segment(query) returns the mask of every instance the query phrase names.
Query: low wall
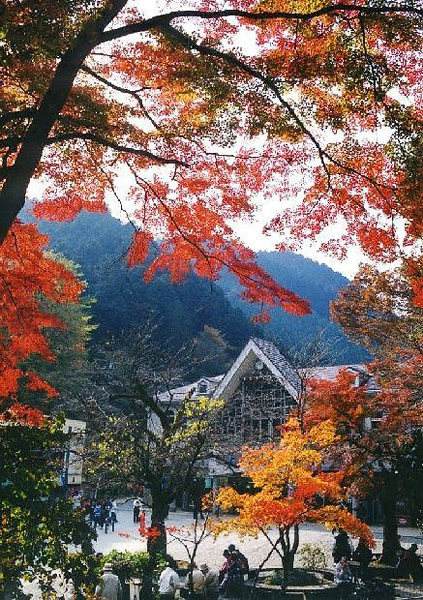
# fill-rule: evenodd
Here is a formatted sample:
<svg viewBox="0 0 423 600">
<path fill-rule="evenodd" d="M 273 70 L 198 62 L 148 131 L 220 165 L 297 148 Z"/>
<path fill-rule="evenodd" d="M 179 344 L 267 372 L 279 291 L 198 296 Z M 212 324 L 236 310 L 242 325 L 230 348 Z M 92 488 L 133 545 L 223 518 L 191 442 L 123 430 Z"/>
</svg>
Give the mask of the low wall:
<svg viewBox="0 0 423 600">
<path fill-rule="evenodd" d="M 327 583 L 316 586 L 290 586 L 283 596 L 282 596 L 280 587 L 264 584 L 258 584 L 255 591 L 255 598 L 259 600 L 280 600 L 282 597 L 291 600 L 331 600 L 339 598 L 339 592 L 333 583 Z M 246 589 L 250 592 L 254 582 L 248 581 L 245 585 Z"/>
</svg>

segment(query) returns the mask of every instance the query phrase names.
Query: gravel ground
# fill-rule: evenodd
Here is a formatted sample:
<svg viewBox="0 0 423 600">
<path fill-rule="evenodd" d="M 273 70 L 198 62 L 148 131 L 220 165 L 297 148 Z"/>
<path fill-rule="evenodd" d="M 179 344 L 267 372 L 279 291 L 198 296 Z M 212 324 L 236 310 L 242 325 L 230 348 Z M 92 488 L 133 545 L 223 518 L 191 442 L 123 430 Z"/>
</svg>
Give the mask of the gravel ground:
<svg viewBox="0 0 423 600">
<path fill-rule="evenodd" d="M 210 536 L 198 547 L 197 563 L 207 562 L 211 566 L 218 567 L 223 563 L 222 555 L 223 551 L 230 543 L 234 543 L 248 558 L 250 567 L 257 567 L 269 550 L 269 542 L 262 536 L 255 538 L 242 538 L 232 533 L 228 536 L 222 536 L 215 540 Z M 120 505 L 118 512 L 118 521 L 114 533 L 105 534 L 101 529 L 98 533 L 98 539 L 95 545 L 96 551 L 105 553 L 113 549 L 122 550 L 138 551 L 146 548 L 145 540 L 138 539 L 137 525 L 132 522 L 132 513 L 131 502 Z M 318 545 L 324 552 L 327 558 L 328 566 L 332 565 L 331 551 L 333 543 L 333 537 L 330 531 L 319 525 L 306 524 L 300 527 L 300 547 L 306 543 Z M 190 527 L 193 523 L 192 515 L 186 512 L 170 512 L 166 523 L 167 527 Z M 423 551 L 423 541 L 419 530 L 415 528 L 400 528 L 401 542 L 406 547 L 415 541 L 419 546 L 419 552 Z M 170 541 L 168 548 L 169 553 L 176 559 L 186 559 L 187 555 L 183 546 L 178 541 Z M 382 529 L 379 525 L 373 528 L 376 544 L 376 552 L 381 552 L 382 536 Z M 280 566 L 277 556 L 269 561 L 269 566 Z M 269 537 L 275 539 L 276 531 L 271 531 Z M 120 536 L 121 533 L 128 534 L 133 537 L 129 538 Z M 149 513 L 146 509 L 147 525 L 149 524 Z"/>
</svg>

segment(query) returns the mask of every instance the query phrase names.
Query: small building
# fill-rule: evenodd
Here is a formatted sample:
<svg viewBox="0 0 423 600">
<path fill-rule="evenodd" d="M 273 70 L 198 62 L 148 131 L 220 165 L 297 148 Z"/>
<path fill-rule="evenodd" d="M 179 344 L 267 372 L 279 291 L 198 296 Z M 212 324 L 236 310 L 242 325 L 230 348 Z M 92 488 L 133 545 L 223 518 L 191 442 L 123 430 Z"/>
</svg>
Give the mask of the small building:
<svg viewBox="0 0 423 600">
<path fill-rule="evenodd" d="M 80 491 L 83 480 L 83 452 L 85 440 L 86 422 L 80 420 L 66 419 L 63 428 L 63 432 L 68 435 L 68 440 L 67 447 L 64 454 L 64 459 L 63 470 L 61 476 L 61 485 L 67 488 L 70 495 L 73 495 Z"/>
</svg>

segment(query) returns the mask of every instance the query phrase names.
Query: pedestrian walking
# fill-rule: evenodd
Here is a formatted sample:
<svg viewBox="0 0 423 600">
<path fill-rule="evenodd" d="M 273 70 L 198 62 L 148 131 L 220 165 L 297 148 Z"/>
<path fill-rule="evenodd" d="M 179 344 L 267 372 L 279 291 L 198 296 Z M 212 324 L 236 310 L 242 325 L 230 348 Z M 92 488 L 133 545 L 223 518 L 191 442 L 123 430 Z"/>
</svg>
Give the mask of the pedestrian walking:
<svg viewBox="0 0 423 600">
<path fill-rule="evenodd" d="M 168 564 L 168 565 L 162 572 L 159 579 L 159 595 L 161 600 L 173 600 L 175 597 L 176 591 L 181 588 L 181 583 L 178 575 L 174 569 Z"/>
<path fill-rule="evenodd" d="M 123 593 L 121 585 L 119 579 L 113 572 L 113 568 L 111 563 L 106 563 L 103 568 L 103 572 L 100 583 L 96 586 L 95 595 L 96 599 L 101 600 L 123 600 Z"/>
<path fill-rule="evenodd" d="M 138 518 L 139 526 L 139 531 L 141 535 L 144 535 L 146 530 L 146 513 L 144 509 L 139 515 L 139 520 Z"/>
<path fill-rule="evenodd" d="M 115 523 L 117 523 L 117 503 L 115 499 L 112 504 L 112 506 L 110 510 L 110 523 L 112 531 L 113 533 L 115 529 Z"/>
<path fill-rule="evenodd" d="M 94 522 L 94 527 L 96 530 L 97 526 L 101 526 L 101 518 L 102 508 L 100 504 L 98 503 L 94 506 L 93 510 Z"/>
<path fill-rule="evenodd" d="M 218 600 L 219 596 L 219 575 L 218 570 L 210 569 L 206 563 L 200 564 L 200 570 L 204 577 L 204 591 L 206 600 Z"/>
</svg>

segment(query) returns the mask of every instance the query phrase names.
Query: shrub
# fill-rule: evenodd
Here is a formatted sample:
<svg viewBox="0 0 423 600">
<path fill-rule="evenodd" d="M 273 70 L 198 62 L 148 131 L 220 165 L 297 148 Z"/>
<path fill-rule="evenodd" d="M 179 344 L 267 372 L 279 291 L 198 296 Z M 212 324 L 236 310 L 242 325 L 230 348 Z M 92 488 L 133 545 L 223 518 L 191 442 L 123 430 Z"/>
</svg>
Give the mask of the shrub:
<svg viewBox="0 0 423 600">
<path fill-rule="evenodd" d="M 322 582 L 321 578 L 312 573 L 308 573 L 307 571 L 300 569 L 293 569 L 295 570 L 289 573 L 288 583 L 289 585 L 298 586 L 317 585 Z M 278 570 L 272 572 L 269 576 L 265 578 L 264 583 L 270 585 L 283 585 L 284 582 L 283 577 L 283 570 Z"/>
<path fill-rule="evenodd" d="M 299 551 L 298 554 L 302 566 L 306 569 L 314 570 L 326 568 L 327 564 L 325 553 L 323 551 L 319 546 L 308 543 L 305 543 Z"/>
<path fill-rule="evenodd" d="M 113 571 L 119 578 L 123 582 L 127 581 L 131 578 L 138 578 L 143 580 L 146 574 L 152 574 L 153 579 L 158 579 L 161 572 L 166 566 L 166 558 L 159 554 L 155 557 L 150 556 L 147 552 L 128 552 L 130 551 L 121 552 L 114 550 L 103 557 L 102 564 L 109 563 L 113 564 Z"/>
</svg>

